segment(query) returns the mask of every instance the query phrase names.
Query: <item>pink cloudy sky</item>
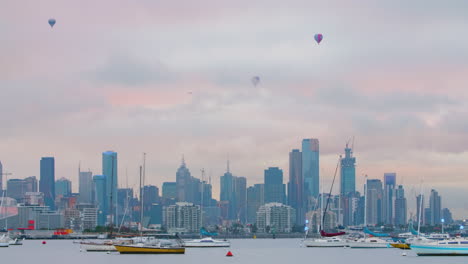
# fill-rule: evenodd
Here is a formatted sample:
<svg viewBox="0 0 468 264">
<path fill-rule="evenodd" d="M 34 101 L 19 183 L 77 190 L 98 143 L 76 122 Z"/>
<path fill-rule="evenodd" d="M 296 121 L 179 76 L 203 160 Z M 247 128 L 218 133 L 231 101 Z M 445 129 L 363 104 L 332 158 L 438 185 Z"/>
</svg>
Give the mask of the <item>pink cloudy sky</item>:
<svg viewBox="0 0 468 264">
<path fill-rule="evenodd" d="M 248 177 L 248 185 L 262 182 L 264 167 L 280 166 L 288 179 L 288 151 L 300 147 L 301 138 L 319 138 L 321 146 L 321 168 L 328 186 L 338 156 L 349 138 L 355 135 L 358 187 L 362 188 L 364 173 L 373 178 L 382 178 L 384 172 L 397 172 L 399 183 L 405 184 L 411 206 L 422 178 L 426 192 L 435 187 L 443 195 L 443 206 L 453 207 L 457 217 L 468 216 L 467 184 L 468 168 L 468 38 L 467 2 L 463 0 L 446 1 L 426 0 L 363 0 L 358 3 L 347 0 L 320 1 L 304 0 L 279 1 L 273 0 L 246 1 L 194 0 L 159 1 L 151 0 L 124 0 L 36 1 L 0 0 L 0 150 L 0 157 L 5 169 L 18 178 L 39 174 L 39 159 L 43 156 L 56 156 L 56 177 L 72 178 L 76 190 L 78 162 L 98 175 L 101 170 L 101 151 L 112 150 L 119 152 L 119 184 L 124 187 L 127 170 L 129 186 L 137 186 L 137 174 L 143 152 L 147 152 L 147 182 L 160 186 L 163 181 L 173 181 L 183 153 L 193 174 L 199 178 L 201 167 L 210 172 L 218 196 L 219 176 L 224 172 L 226 156 L 230 157 L 233 174 Z M 325 34 L 321 46 L 314 44 L 313 35 L 318 32 Z M 261 76 L 261 84 L 254 88 L 250 81 L 253 75 Z M 46 22 L 51 16 L 58 20 L 52 31 Z"/>
</svg>

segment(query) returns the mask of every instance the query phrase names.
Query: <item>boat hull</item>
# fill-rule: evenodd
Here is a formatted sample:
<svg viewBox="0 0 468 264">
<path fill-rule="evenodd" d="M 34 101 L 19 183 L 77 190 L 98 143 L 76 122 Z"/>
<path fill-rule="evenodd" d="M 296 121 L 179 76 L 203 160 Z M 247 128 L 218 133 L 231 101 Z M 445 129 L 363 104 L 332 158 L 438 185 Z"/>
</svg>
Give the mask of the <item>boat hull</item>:
<svg viewBox="0 0 468 264">
<path fill-rule="evenodd" d="M 9 247 L 9 243 L 6 243 L 0 242 L 0 247 Z"/>
<path fill-rule="evenodd" d="M 114 245 L 110 245 L 94 244 L 82 244 L 81 247 L 84 250 L 88 252 L 104 252 L 113 251 L 117 251 L 117 250 Z"/>
<path fill-rule="evenodd" d="M 468 256 L 468 247 L 464 246 L 465 247 L 455 247 L 457 246 L 449 247 L 445 246 L 429 245 L 411 245 L 411 249 L 419 256 Z"/>
<path fill-rule="evenodd" d="M 328 242 L 310 241 L 304 241 L 303 244 L 304 245 L 307 247 L 327 248 L 335 248 L 348 247 L 348 243 L 344 242 Z"/>
<path fill-rule="evenodd" d="M 350 244 L 349 242 L 349 247 L 352 248 L 390 248 L 390 245 L 387 243 L 359 243 L 351 242 Z"/>
<path fill-rule="evenodd" d="M 187 247 L 192 248 L 207 248 L 224 247 L 230 247 L 230 244 L 228 243 L 199 243 L 185 242 L 184 245 L 187 249 Z"/>
<path fill-rule="evenodd" d="M 115 247 L 120 254 L 184 254 L 185 252 L 185 248 L 181 247 L 175 248 L 155 247 L 145 246 L 135 246 L 127 245 L 129 246 L 123 245 L 115 245 Z"/>
<path fill-rule="evenodd" d="M 404 250 L 407 250 L 411 249 L 410 246 L 410 244 L 402 243 L 390 243 L 390 244 L 392 247 Z"/>
</svg>

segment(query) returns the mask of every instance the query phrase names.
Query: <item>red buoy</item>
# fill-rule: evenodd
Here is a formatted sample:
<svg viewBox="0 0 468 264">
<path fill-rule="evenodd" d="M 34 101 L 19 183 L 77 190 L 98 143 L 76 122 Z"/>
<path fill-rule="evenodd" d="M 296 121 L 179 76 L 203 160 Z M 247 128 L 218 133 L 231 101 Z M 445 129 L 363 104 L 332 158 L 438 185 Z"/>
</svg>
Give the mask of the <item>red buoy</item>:
<svg viewBox="0 0 468 264">
<path fill-rule="evenodd" d="M 46 241 L 42 241 L 42 244 L 46 244 Z"/>
<path fill-rule="evenodd" d="M 229 252 L 225 255 L 228 257 L 233 257 L 233 255 L 231 251 L 227 251 Z"/>
</svg>

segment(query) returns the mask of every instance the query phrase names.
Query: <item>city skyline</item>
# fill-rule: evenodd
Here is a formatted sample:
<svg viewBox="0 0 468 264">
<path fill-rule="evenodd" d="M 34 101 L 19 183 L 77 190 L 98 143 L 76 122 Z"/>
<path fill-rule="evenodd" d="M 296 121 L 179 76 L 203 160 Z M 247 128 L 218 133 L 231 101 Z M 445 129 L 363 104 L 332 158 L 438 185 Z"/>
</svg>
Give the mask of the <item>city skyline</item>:
<svg viewBox="0 0 468 264">
<path fill-rule="evenodd" d="M 101 175 L 101 151 L 113 150 L 119 153 L 119 187 L 129 186 L 136 189 L 142 152 L 148 152 L 146 168 L 147 183 L 161 187 L 163 182 L 172 182 L 183 153 L 194 177 L 201 178 L 199 171 L 203 167 L 213 180 L 213 197 L 219 197 L 218 177 L 225 172 L 226 156 L 230 157 L 233 174 L 247 178 L 248 186 L 262 182 L 264 169 L 278 166 L 284 173 L 284 181 L 289 178 L 289 151 L 300 148 L 300 139 L 315 138 L 320 140 L 320 174 L 326 187 L 330 184 L 338 156 L 349 139 L 355 136 L 356 187 L 361 193 L 365 175 L 381 179 L 386 172 L 396 172 L 405 189 L 408 206 L 414 206 L 412 200 L 419 192 L 421 180 L 427 197 L 432 188 L 437 190 L 457 216 L 468 215 L 468 206 L 465 201 L 468 152 L 467 92 L 464 87 L 468 77 L 467 36 L 463 33 L 468 24 L 465 18 L 468 3 L 459 3 L 457 8 L 438 1 L 366 1 L 366 8 L 359 9 L 344 1 L 333 0 L 329 2 L 294 0 L 288 4 L 283 1 L 255 2 L 242 0 L 230 3 L 204 0 L 196 4 L 188 1 L 181 12 L 179 3 L 94 1 L 86 0 L 74 3 L 44 0 L 19 3 L 8 0 L 0 11 L 0 27 L 6 40 L 0 53 L 0 85 L 3 98 L 0 137 L 0 160 L 9 178 L 40 177 L 39 162 L 40 157 L 55 157 L 55 179 L 66 178 L 72 181 L 73 192 L 79 189 L 77 169 L 81 160 L 83 172 L 90 168 L 94 175 Z M 317 31 L 325 34 L 322 43 L 317 46 L 312 37 Z M 52 31 L 46 22 L 51 16 L 58 20 Z M 260 82 L 254 86 L 250 82 L 252 76 L 260 76 Z"/>
</svg>

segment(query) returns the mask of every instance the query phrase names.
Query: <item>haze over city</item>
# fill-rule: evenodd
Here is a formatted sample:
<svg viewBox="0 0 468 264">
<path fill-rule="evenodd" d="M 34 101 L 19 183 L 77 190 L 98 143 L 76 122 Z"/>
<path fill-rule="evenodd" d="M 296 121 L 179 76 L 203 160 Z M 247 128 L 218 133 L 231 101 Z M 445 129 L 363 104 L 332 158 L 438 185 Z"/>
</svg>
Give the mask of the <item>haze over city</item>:
<svg viewBox="0 0 468 264">
<path fill-rule="evenodd" d="M 362 7 L 346 1 L 247 1 L 223 2 L 211 0 L 167 2 L 161 1 L 2 1 L 0 12 L 0 31 L 3 40 L 0 51 L 1 126 L 0 137 L 1 160 L 4 170 L 13 173 L 13 179 L 39 175 L 39 159 L 46 156 L 55 156 L 56 179 L 64 177 L 72 180 L 76 192 L 78 185 L 78 163 L 96 173 L 101 171 L 102 151 L 113 150 L 119 154 L 119 184 L 124 188 L 126 171 L 130 187 L 136 187 L 143 152 L 147 153 L 147 183 L 160 186 L 163 181 L 173 181 L 183 155 L 193 175 L 199 178 L 203 167 L 212 178 L 214 197 L 219 197 L 219 177 L 225 172 L 228 156 L 233 175 L 246 177 L 249 185 L 263 181 L 263 170 L 272 165 L 288 171 L 288 152 L 299 147 L 303 138 L 320 139 L 320 167 L 325 186 L 329 186 L 337 160 L 349 140 L 354 137 L 357 188 L 362 189 L 365 174 L 373 178 L 382 178 L 385 172 L 396 172 L 398 183 L 406 184 L 409 203 L 412 207 L 422 181 L 427 192 L 434 187 L 442 194 L 444 205 L 452 209 L 456 218 L 467 214 L 468 205 L 465 198 L 468 152 L 468 113 L 466 84 L 468 80 L 467 2 L 455 1 L 457 5 L 448 6 L 440 1 L 361 1 Z M 324 41 L 318 46 L 312 38 L 317 31 L 324 34 Z M 46 23 L 51 16 L 59 21 L 52 32 Z M 254 87 L 251 82 L 252 76 L 260 76 L 261 82 Z"/>
</svg>

